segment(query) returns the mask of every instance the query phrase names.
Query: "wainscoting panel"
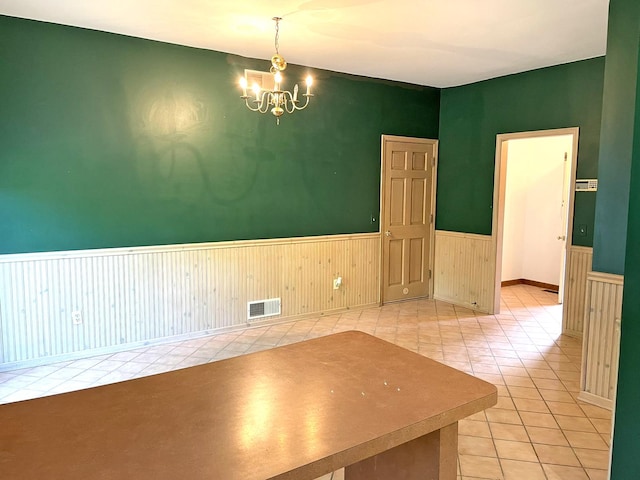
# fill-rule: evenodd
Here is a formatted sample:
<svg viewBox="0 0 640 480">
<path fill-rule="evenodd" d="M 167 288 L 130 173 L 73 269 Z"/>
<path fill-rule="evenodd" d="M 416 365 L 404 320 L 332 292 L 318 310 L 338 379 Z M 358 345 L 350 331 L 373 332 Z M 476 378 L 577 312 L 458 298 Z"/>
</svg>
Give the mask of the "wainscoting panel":
<svg viewBox="0 0 640 480">
<path fill-rule="evenodd" d="M 619 275 L 607 274 L 596 272 L 589 272 L 587 276 L 584 329 L 581 377 L 581 391 L 579 395 L 580 399 L 612 410 L 617 384 L 621 317 L 622 307 L 623 277 Z"/>
<path fill-rule="evenodd" d="M 490 312 L 493 300 L 494 278 L 494 265 L 491 236 L 443 231 L 436 231 L 435 240 L 434 298 L 483 312 Z"/>
<path fill-rule="evenodd" d="M 15 367 L 43 358 L 62 357 L 89 350 L 99 351 L 132 344 L 141 344 L 160 339 L 179 338 L 247 325 L 247 301 L 282 298 L 282 315 L 268 320 L 278 321 L 311 314 L 379 304 L 379 233 L 319 237 L 85 251 L 0 256 L 0 368 Z M 334 290 L 332 281 L 337 275 L 343 278 L 342 288 Z M 74 323 L 73 315 L 81 317 Z"/>
<path fill-rule="evenodd" d="M 585 297 L 587 285 L 587 276 L 591 269 L 592 265 L 593 249 L 588 247 L 571 246 L 568 251 L 566 266 L 566 274 L 564 296 L 563 321 L 563 333 L 575 337 L 582 338 L 584 325 L 585 311 Z"/>
</svg>

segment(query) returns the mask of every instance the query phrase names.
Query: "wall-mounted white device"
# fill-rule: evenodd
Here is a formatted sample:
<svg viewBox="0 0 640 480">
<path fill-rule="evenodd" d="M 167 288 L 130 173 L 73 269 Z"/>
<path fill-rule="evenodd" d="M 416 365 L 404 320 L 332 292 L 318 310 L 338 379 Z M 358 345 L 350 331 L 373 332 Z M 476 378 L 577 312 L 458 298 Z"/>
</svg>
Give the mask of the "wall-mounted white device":
<svg viewBox="0 0 640 480">
<path fill-rule="evenodd" d="M 598 179 L 577 179 L 575 188 L 576 192 L 581 191 L 597 191 L 598 183 Z"/>
</svg>

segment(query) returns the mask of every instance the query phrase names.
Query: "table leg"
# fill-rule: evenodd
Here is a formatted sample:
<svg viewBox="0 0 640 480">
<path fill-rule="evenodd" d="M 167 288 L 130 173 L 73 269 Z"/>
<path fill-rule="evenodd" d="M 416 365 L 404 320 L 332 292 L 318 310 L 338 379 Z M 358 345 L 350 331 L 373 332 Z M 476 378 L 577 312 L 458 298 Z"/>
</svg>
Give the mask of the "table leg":
<svg viewBox="0 0 640 480">
<path fill-rule="evenodd" d="M 457 422 L 441 429 L 386 451 L 345 468 L 345 480 L 456 480 L 457 474 L 457 449 L 458 427 Z"/>
</svg>

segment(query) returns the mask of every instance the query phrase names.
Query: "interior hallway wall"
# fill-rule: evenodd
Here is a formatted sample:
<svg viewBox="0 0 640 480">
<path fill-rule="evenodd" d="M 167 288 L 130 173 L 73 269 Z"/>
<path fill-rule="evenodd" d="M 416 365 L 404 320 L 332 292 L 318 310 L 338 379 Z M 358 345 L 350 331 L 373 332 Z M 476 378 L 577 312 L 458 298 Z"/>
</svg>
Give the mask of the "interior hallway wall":
<svg viewBox="0 0 640 480">
<path fill-rule="evenodd" d="M 564 245 L 557 237 L 566 233 L 566 225 L 562 210 L 565 176 L 565 152 L 569 162 L 571 161 L 573 136 L 569 135 L 509 140 L 505 197 L 503 241 L 502 281 L 525 279 L 555 285 L 560 285 L 561 267 Z"/>
</svg>

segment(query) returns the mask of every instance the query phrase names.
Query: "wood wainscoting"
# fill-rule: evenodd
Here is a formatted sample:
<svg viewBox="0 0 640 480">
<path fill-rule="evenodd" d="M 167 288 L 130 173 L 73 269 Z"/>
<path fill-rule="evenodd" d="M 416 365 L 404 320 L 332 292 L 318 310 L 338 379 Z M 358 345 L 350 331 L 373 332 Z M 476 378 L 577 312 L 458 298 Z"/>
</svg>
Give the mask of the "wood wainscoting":
<svg viewBox="0 0 640 480">
<path fill-rule="evenodd" d="M 587 276 L 581 376 L 581 391 L 578 398 L 582 400 L 605 408 L 612 409 L 617 385 L 623 286 L 623 276 L 597 272 L 589 272 Z"/>
<path fill-rule="evenodd" d="M 380 234 L 360 234 L 266 240 L 9 255 L 0 257 L 0 370 L 33 365 L 59 359 L 76 358 L 90 351 L 96 354 L 153 342 L 186 338 L 222 330 L 247 327 L 247 302 L 281 297 L 281 315 L 266 320 L 273 322 L 352 308 L 377 305 L 379 301 Z M 343 280 L 341 288 L 334 290 L 333 279 L 339 276 Z"/>
<path fill-rule="evenodd" d="M 585 312 L 585 303 L 587 284 L 587 276 L 591 271 L 592 265 L 593 249 L 590 247 L 570 246 L 567 253 L 563 315 L 563 333 L 567 335 L 579 338 L 583 336 Z"/>
<path fill-rule="evenodd" d="M 491 236 L 437 230 L 435 234 L 434 289 L 434 298 L 475 310 L 487 313 L 491 311 L 494 295 L 495 253 L 493 247 Z"/>
</svg>

